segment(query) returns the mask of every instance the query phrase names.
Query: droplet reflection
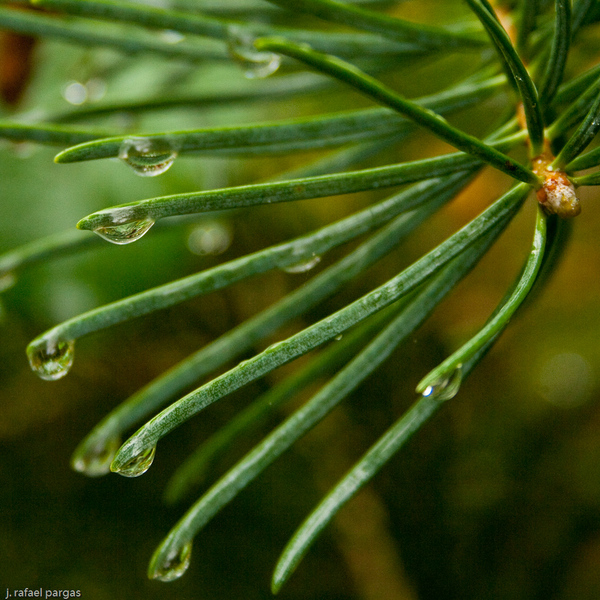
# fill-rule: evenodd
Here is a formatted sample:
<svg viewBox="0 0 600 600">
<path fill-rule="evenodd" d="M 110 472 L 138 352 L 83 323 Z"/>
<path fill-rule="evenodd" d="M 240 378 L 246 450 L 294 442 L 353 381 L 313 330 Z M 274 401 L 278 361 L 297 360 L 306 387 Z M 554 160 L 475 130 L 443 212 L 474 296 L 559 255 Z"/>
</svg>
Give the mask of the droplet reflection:
<svg viewBox="0 0 600 600">
<path fill-rule="evenodd" d="M 149 469 L 153 462 L 156 451 L 156 446 L 144 450 L 121 467 L 117 469 L 111 468 L 111 470 L 125 477 L 137 477 L 142 475 Z"/>
<path fill-rule="evenodd" d="M 50 339 L 41 339 L 39 342 L 33 343 L 27 348 L 27 353 L 31 368 L 40 377 L 45 380 L 53 381 L 61 378 L 67 374 L 73 364 L 74 352 L 74 341 L 58 341 Z"/>
<path fill-rule="evenodd" d="M 281 57 L 277 54 L 269 52 L 258 51 L 254 46 L 254 36 L 246 30 L 236 26 L 229 26 L 227 30 L 227 36 L 230 56 L 243 68 L 244 76 L 249 79 L 264 78 L 272 74 L 279 68 L 281 61 Z"/>
<path fill-rule="evenodd" d="M 152 578 L 165 582 L 170 582 L 182 576 L 188 568 L 191 560 L 192 542 L 190 541 L 177 551 L 173 552 L 164 563 L 164 565 L 157 569 L 152 574 Z"/>
<path fill-rule="evenodd" d="M 116 225 L 96 228 L 93 232 L 104 239 L 112 243 L 120 245 L 128 244 L 136 241 L 142 237 L 154 224 L 154 220 L 150 219 L 142 219 Z"/>
<path fill-rule="evenodd" d="M 175 144 L 167 138 L 137 137 L 132 137 L 124 140 L 121 145 L 119 152 L 119 158 L 132 168 L 137 175 L 145 177 L 151 177 L 159 175 L 168 170 L 172 165 L 178 153 Z"/>
<path fill-rule="evenodd" d="M 459 391 L 462 380 L 462 365 L 459 365 L 451 375 L 429 386 L 423 391 L 422 396 L 431 398 L 441 402 L 452 399 Z"/>
<path fill-rule="evenodd" d="M 303 273 L 308 271 L 314 268 L 321 261 L 321 257 L 317 255 L 313 255 L 313 256 L 306 260 L 284 267 L 283 270 L 288 273 L 293 274 Z"/>
</svg>

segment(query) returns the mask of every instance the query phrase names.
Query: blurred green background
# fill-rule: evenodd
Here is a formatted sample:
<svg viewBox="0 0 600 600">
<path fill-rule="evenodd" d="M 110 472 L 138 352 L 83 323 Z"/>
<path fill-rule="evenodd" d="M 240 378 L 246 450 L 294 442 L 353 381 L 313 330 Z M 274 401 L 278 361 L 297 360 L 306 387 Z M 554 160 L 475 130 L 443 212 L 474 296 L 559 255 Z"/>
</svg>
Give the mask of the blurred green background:
<svg viewBox="0 0 600 600">
<path fill-rule="evenodd" d="M 171 585 L 146 580 L 145 570 L 152 551 L 189 505 L 165 507 L 161 492 L 174 469 L 197 445 L 258 394 L 291 371 L 293 364 L 221 401 L 162 441 L 153 468 L 139 480 L 110 476 L 91 480 L 69 469 L 70 454 L 87 432 L 112 408 L 176 362 L 307 280 L 312 274 L 271 273 L 78 341 L 73 372 L 59 382 L 43 382 L 28 369 L 24 346 L 43 330 L 80 312 L 278 242 L 333 220 L 370 201 L 373 196 L 359 195 L 205 216 L 196 222 L 152 232 L 141 241 L 123 248 L 102 244 L 81 253 L 24 269 L 0 297 L 0 594 L 10 589 L 80 590 L 84 600 L 155 598 L 269 598 L 270 573 L 286 540 L 323 494 L 413 401 L 416 382 L 485 321 L 517 272 L 529 245 L 533 227 L 533 201 L 527 205 L 497 245 L 424 327 L 348 400 L 218 515 L 195 540 L 190 570 Z M 600 318 L 600 265 L 598 199 L 589 189 L 582 192 L 583 213 L 574 223 L 572 241 L 550 284 L 524 308 L 458 394 L 345 510 L 317 543 L 280 595 L 284 599 L 597 599 L 600 595 Z M 181 159 L 162 177 L 142 180 L 117 161 L 55 166 L 53 149 L 5 142 L 0 148 L 0 253 L 53 232 L 71 229 L 80 217 L 103 207 L 153 196 L 259 180 L 309 157 L 246 160 L 206 158 Z M 23 81 L 23 95 L 15 107 L 4 101 L 2 117 L 18 112 L 33 119 L 41 107 L 51 115 L 70 108 L 63 94 L 70 83 L 106 77 L 105 101 L 151 96 L 169 90 L 251 86 L 232 65 L 191 68 L 155 58 L 130 61 L 110 51 L 79 50 L 54 41 L 34 45 L 31 76 Z M 384 281 L 474 216 L 506 187 L 504 178 L 486 170 L 462 195 L 362 279 L 268 342 L 296 331 Z M 133 127 L 144 131 L 256 122 L 365 104 L 352 94 L 314 96 L 301 103 L 242 105 L 134 118 Z M 445 84 L 424 66 L 419 77 L 397 81 L 409 96 Z M 226 456 L 207 485 L 261 437 L 257 435 Z M 429 139 L 417 138 L 403 152 L 422 151 Z M 316 269 L 321 269 L 342 253 L 334 250 Z"/>
</svg>

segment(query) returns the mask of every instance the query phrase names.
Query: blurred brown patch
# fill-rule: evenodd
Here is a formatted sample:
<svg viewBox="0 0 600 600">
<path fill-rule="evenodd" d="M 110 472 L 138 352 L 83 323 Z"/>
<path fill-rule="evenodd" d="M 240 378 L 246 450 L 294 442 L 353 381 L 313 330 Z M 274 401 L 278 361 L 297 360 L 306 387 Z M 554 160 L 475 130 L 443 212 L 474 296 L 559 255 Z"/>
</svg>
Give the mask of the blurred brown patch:
<svg viewBox="0 0 600 600">
<path fill-rule="evenodd" d="M 33 61 L 33 52 L 36 42 L 36 37 L 17 33 L 5 31 L 0 33 L 0 94 L 4 103 L 12 107 L 17 106 L 24 94 L 31 76 Z"/>
</svg>

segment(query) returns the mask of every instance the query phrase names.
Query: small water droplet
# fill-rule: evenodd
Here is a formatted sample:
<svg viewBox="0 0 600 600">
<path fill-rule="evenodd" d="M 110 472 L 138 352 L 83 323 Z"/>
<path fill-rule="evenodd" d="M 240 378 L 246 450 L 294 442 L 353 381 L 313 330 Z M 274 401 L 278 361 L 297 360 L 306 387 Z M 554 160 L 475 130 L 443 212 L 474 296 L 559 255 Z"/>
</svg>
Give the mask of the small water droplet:
<svg viewBox="0 0 600 600">
<path fill-rule="evenodd" d="M 336 342 L 337 341 L 341 341 L 343 337 L 343 334 L 340 334 L 338 335 L 334 338 Z"/>
<path fill-rule="evenodd" d="M 282 346 L 282 342 L 280 341 L 278 342 L 276 342 L 268 346 L 265 350 L 265 352 L 270 351 L 274 351 L 281 347 Z"/>
<path fill-rule="evenodd" d="M 150 219 L 142 219 L 116 225 L 101 227 L 94 229 L 94 233 L 106 240 L 112 243 L 120 245 L 128 244 L 136 241 L 142 237 L 154 224 L 154 220 Z"/>
<path fill-rule="evenodd" d="M 74 341 L 57 341 L 53 339 L 41 339 L 39 342 L 30 344 L 27 350 L 28 358 L 32 369 L 40 377 L 45 380 L 51 381 L 59 379 L 66 375 L 70 369 L 73 363 L 74 353 Z"/>
<path fill-rule="evenodd" d="M 132 168 L 137 175 L 147 177 L 157 176 L 168 170 L 172 165 L 178 153 L 176 145 L 168 138 L 132 137 L 124 140 L 120 147 L 119 154 L 119 158 Z"/>
<path fill-rule="evenodd" d="M 431 385 L 430 385 L 423 391 L 422 396 L 432 398 L 441 402 L 452 399 L 459 391 L 462 380 L 462 365 L 459 365 L 450 376 L 438 381 Z"/>
<path fill-rule="evenodd" d="M 153 462 L 156 451 L 156 446 L 153 446 L 144 450 L 139 454 L 131 459 L 124 465 L 116 470 L 117 473 L 126 477 L 137 477 L 142 475 L 149 469 Z"/>
<path fill-rule="evenodd" d="M 307 272 L 313 268 L 321 261 L 321 257 L 317 255 L 313 255 L 313 256 L 306 260 L 285 267 L 284 266 L 282 270 L 288 273 L 295 274 Z"/>
<path fill-rule="evenodd" d="M 281 61 L 281 57 L 277 54 L 269 52 L 258 51 L 254 46 L 255 37 L 249 32 L 237 26 L 229 26 L 227 29 L 227 35 L 229 51 L 231 56 L 242 68 L 244 72 L 244 76 L 249 79 L 265 78 L 275 72 L 279 68 Z"/>
<path fill-rule="evenodd" d="M 152 578 L 160 581 L 169 582 L 179 578 L 183 575 L 188 568 L 191 560 L 192 542 L 190 541 L 178 550 L 173 551 L 167 558 L 162 566 L 153 573 Z"/>
<path fill-rule="evenodd" d="M 105 475 L 110 472 L 110 465 L 117 451 L 121 444 L 120 438 L 116 436 L 108 439 L 102 439 L 93 444 L 82 447 L 82 451 L 75 454 L 71 462 L 73 469 L 86 475 L 92 477 L 97 477 Z"/>
</svg>

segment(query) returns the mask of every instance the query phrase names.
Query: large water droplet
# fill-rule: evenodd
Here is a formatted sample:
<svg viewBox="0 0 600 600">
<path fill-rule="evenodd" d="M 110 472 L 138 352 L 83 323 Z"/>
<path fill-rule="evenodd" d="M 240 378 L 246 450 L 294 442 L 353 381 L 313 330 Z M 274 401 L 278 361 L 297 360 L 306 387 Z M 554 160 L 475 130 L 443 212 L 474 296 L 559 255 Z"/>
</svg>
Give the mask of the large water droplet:
<svg viewBox="0 0 600 600">
<path fill-rule="evenodd" d="M 137 175 L 148 177 L 156 176 L 162 174 L 170 168 L 178 154 L 176 145 L 169 138 L 132 137 L 124 140 L 121 145 L 119 152 L 119 158 L 132 168 Z"/>
<path fill-rule="evenodd" d="M 462 380 L 462 365 L 459 365 L 449 377 L 446 377 L 430 385 L 423 391 L 422 396 L 431 398 L 440 401 L 444 401 L 452 399 L 459 391 Z"/>
<path fill-rule="evenodd" d="M 249 79 L 264 78 L 272 74 L 279 68 L 281 61 L 281 57 L 277 54 L 257 50 L 254 46 L 255 37 L 247 31 L 237 26 L 229 26 L 227 29 L 227 35 L 229 51 L 232 58 L 242 67 L 245 77 Z"/>
<path fill-rule="evenodd" d="M 128 244 L 138 240 L 154 225 L 154 220 L 150 219 L 142 219 L 116 225 L 101 227 L 94 229 L 94 233 L 112 243 L 120 245 Z"/>
<path fill-rule="evenodd" d="M 28 357 L 31 367 L 42 379 L 51 381 L 56 380 L 66 375 L 73 364 L 74 352 L 74 341 L 58 341 L 50 339 L 43 339 L 38 342 L 29 346 L 27 350 Z"/>
<path fill-rule="evenodd" d="M 121 444 L 119 437 L 116 436 L 111 438 L 97 441 L 95 444 L 90 444 L 81 448 L 81 451 L 76 452 L 73 457 L 71 463 L 73 469 L 86 475 L 92 477 L 97 477 L 105 475 L 110 472 L 110 465 L 117 451 Z"/>
<path fill-rule="evenodd" d="M 154 459 L 156 451 L 156 446 L 153 446 L 144 450 L 139 454 L 130 460 L 124 465 L 116 470 L 116 472 L 121 475 L 127 477 L 137 477 L 143 475 L 150 467 Z M 112 467 L 111 470 L 115 471 Z"/>
<path fill-rule="evenodd" d="M 307 272 L 313 268 L 321 261 L 321 257 L 317 255 L 313 254 L 309 259 L 290 265 L 283 267 L 283 270 L 288 273 L 295 274 Z"/>
<path fill-rule="evenodd" d="M 167 558 L 162 566 L 154 571 L 152 575 L 153 579 L 165 582 L 170 582 L 182 576 L 188 568 L 191 560 L 192 542 L 190 541 L 180 549 L 172 552 Z"/>
</svg>

